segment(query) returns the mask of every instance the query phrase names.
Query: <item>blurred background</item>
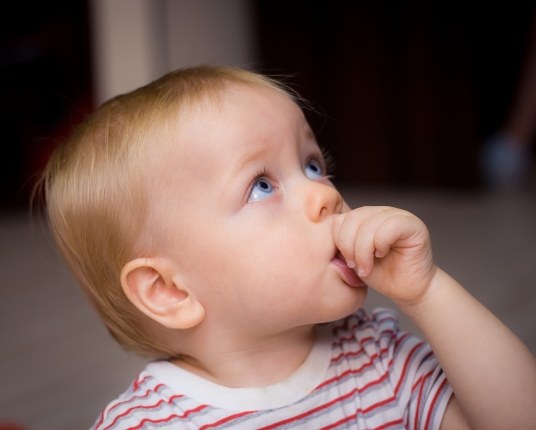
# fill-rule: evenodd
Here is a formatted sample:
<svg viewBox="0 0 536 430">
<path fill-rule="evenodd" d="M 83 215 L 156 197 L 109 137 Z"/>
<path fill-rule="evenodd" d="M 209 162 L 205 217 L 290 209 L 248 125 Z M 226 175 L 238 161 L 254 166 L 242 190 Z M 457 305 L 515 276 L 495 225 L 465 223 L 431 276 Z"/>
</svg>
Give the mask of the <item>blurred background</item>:
<svg viewBox="0 0 536 430">
<path fill-rule="evenodd" d="M 307 114 L 321 144 L 332 154 L 336 162 L 335 181 L 351 205 L 382 204 L 404 207 L 419 215 L 430 226 L 437 262 L 462 282 L 536 352 L 536 226 L 536 182 L 534 165 L 536 114 L 536 7 L 534 1 L 513 1 L 496 5 L 480 2 L 379 1 L 375 2 L 250 0 L 62 0 L 52 1 L 5 2 L 0 19 L 0 86 L 3 153 L 0 159 L 0 267 L 5 278 L 0 288 L 0 430 L 18 428 L 27 430 L 89 428 L 102 407 L 126 387 L 145 362 L 121 350 L 110 338 L 56 253 L 38 211 L 30 217 L 29 202 L 33 183 L 54 148 L 90 112 L 108 98 L 136 88 L 173 69 L 202 63 L 235 65 L 281 77 L 314 105 L 317 112 Z M 373 293 L 367 306 L 389 305 Z M 403 328 L 416 329 L 402 318 Z"/>
</svg>

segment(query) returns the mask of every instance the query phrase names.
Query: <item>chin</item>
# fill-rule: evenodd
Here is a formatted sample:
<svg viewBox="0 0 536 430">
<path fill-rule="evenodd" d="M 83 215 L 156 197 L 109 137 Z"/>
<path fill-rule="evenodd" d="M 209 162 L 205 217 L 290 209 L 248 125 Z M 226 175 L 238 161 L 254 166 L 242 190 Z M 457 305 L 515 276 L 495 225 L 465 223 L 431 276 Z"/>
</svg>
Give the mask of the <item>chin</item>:
<svg viewBox="0 0 536 430">
<path fill-rule="evenodd" d="M 340 319 L 345 317 L 356 312 L 364 305 L 366 297 L 368 292 L 367 287 L 361 287 L 355 288 L 354 295 L 353 293 L 352 298 L 347 300 L 344 304 L 341 310 L 343 315 L 336 319 Z"/>
<path fill-rule="evenodd" d="M 339 320 L 344 318 L 358 311 L 364 304 L 367 293 L 366 287 L 362 287 L 350 298 L 346 297 L 345 300 L 342 300 L 329 309 L 327 309 L 321 313 L 323 317 L 322 320 L 317 322 L 321 323 L 326 323 Z"/>
</svg>

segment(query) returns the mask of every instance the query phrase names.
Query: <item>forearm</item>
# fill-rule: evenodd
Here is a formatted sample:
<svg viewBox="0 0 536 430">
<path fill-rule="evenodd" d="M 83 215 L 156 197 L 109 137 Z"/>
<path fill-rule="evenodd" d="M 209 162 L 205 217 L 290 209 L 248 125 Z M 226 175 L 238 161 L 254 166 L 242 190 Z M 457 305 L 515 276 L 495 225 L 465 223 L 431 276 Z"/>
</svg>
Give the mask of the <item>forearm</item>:
<svg viewBox="0 0 536 430">
<path fill-rule="evenodd" d="M 428 293 L 417 303 L 399 306 L 419 328 L 431 346 L 446 374 L 466 419 L 476 429 L 532 428 L 536 423 L 536 361 L 533 355 L 513 333 L 488 310 L 475 299 L 447 274 L 438 269 Z"/>
</svg>

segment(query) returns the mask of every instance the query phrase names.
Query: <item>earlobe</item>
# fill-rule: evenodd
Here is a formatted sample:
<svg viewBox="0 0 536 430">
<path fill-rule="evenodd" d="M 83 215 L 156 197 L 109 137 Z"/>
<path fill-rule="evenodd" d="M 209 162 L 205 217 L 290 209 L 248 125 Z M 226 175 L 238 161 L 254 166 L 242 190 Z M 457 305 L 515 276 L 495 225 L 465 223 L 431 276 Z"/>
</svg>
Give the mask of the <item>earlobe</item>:
<svg viewBox="0 0 536 430">
<path fill-rule="evenodd" d="M 205 314 L 204 307 L 186 285 L 181 285 L 179 274 L 174 270 L 173 265 L 163 259 L 155 258 L 138 258 L 128 262 L 123 268 L 121 275 L 121 286 L 126 296 L 135 307 L 150 318 L 168 328 L 177 329 L 186 329 L 194 327 L 203 321 Z"/>
</svg>

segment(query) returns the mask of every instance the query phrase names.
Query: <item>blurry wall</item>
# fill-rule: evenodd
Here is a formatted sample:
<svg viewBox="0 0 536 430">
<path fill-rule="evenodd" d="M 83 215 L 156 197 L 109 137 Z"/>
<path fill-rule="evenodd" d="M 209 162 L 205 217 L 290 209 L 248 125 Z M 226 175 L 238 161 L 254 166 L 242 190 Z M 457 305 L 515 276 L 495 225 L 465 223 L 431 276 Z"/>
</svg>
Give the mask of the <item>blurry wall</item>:
<svg viewBox="0 0 536 430">
<path fill-rule="evenodd" d="M 10 2 L 0 15 L 0 120 L 3 132 L 1 140 L 3 153 L 0 159 L 0 211 L 26 210 L 34 182 L 57 143 L 65 139 L 79 122 L 100 103 L 116 95 L 136 88 L 156 78 L 173 68 L 202 63 L 220 63 L 248 67 L 256 62 L 256 37 L 251 14 L 252 2 L 247 0 L 56 0 L 50 3 L 39 0 L 28 0 L 24 2 Z"/>
<path fill-rule="evenodd" d="M 90 32 L 92 44 L 93 82 L 95 100 L 97 105 L 114 96 L 133 89 L 154 79 L 164 72 L 167 66 L 166 50 L 167 42 L 166 26 L 160 23 L 165 15 L 161 12 L 167 2 L 160 0 L 90 0 Z"/>
<path fill-rule="evenodd" d="M 69 135 L 74 125 L 105 99 L 137 87 L 174 68 L 205 63 L 225 63 L 284 77 L 305 97 L 319 108 L 320 114 L 307 113 L 319 140 L 335 156 L 335 180 L 345 184 L 464 188 L 480 186 L 477 164 L 478 150 L 486 137 L 499 128 L 510 106 L 526 48 L 527 36 L 536 5 L 533 0 L 521 0 L 500 5 L 471 3 L 408 1 L 347 2 L 292 0 L 56 0 L 52 2 L 31 0 L 10 3 L 0 16 L 0 85 L 3 156 L 0 160 L 0 209 L 26 208 L 33 178 L 41 169 L 55 145 Z"/>
<path fill-rule="evenodd" d="M 251 4 L 248 0 L 227 0 L 223 1 L 199 0 L 91 0 L 91 29 L 93 44 L 93 57 L 95 96 L 98 103 L 118 94 L 131 90 L 159 77 L 167 71 L 177 68 L 205 63 L 226 64 L 250 68 L 255 62 L 255 33 L 252 27 Z"/>
<path fill-rule="evenodd" d="M 322 115 L 309 115 L 320 141 L 333 153 L 336 163 L 335 180 L 351 184 L 415 187 L 476 188 L 482 186 L 478 163 L 479 150 L 486 138 L 500 128 L 511 105 L 522 62 L 527 53 L 528 34 L 536 4 L 533 0 L 517 0 L 509 3 L 453 2 L 428 2 L 420 0 L 363 2 L 256 0 L 254 4 L 259 35 L 259 68 L 276 73 L 294 73 L 290 80 L 305 97 L 321 108 Z"/>
<path fill-rule="evenodd" d="M 92 108 L 91 69 L 90 62 L 86 0 L 57 0 L 50 2 L 35 0 L 5 2 L 0 13 L 0 119 L 1 130 L 0 139 L 2 153 L 0 157 L 0 210 L 5 211 L 26 209 L 34 177 L 39 172 L 55 144 L 69 133 L 73 124 L 78 122 Z"/>
</svg>

